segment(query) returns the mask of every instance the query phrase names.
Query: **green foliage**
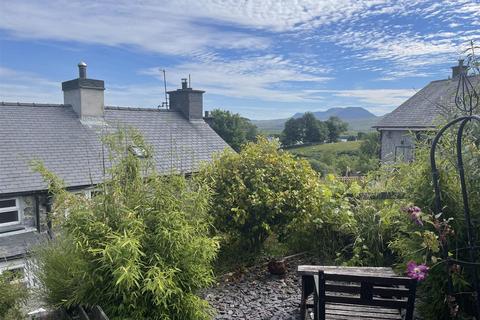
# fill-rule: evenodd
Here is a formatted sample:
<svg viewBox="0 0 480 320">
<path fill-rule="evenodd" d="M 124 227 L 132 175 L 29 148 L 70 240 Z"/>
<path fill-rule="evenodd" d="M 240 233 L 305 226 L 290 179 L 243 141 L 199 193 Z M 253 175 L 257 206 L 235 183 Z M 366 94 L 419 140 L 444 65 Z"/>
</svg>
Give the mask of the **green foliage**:
<svg viewBox="0 0 480 320">
<path fill-rule="evenodd" d="M 350 239 L 355 226 L 353 207 L 349 195 L 358 194 L 359 190 L 359 186 L 355 183 L 348 185 L 339 181 L 332 175 L 328 175 L 325 179 L 321 180 L 316 189 L 310 191 L 309 197 L 315 198 L 316 205 L 314 209 L 307 211 L 302 215 L 295 216 L 288 227 L 288 243 L 295 251 L 312 250 L 323 259 L 332 263 L 337 252 L 346 246 Z"/>
<path fill-rule="evenodd" d="M 326 122 L 323 122 L 317 119 L 314 114 L 310 112 L 306 112 L 301 118 L 290 118 L 285 123 L 284 129 L 281 135 L 281 141 L 283 146 L 289 146 L 301 143 L 307 144 L 310 143 L 323 143 L 328 137 L 330 128 L 328 127 Z"/>
<path fill-rule="evenodd" d="M 473 278 L 468 270 L 454 265 L 453 278 L 454 291 L 462 293 L 452 298 L 446 297 L 446 288 L 447 270 L 441 254 L 441 248 L 444 243 L 444 239 L 448 240 L 451 257 L 460 260 L 468 260 L 467 250 L 461 249 L 467 247 L 466 238 L 466 227 L 463 212 L 463 204 L 460 189 L 460 183 L 457 172 L 455 152 L 453 142 L 453 134 L 448 133 L 442 140 L 437 153 L 437 163 L 440 173 L 441 195 L 443 207 L 441 216 L 434 217 L 434 194 L 429 157 L 430 146 L 426 144 L 417 148 L 416 153 L 416 161 L 408 164 L 401 164 L 393 168 L 385 168 L 382 180 L 385 184 L 385 188 L 403 193 L 408 203 L 418 206 L 422 211 L 421 218 L 424 226 L 414 224 L 405 212 L 403 219 L 398 220 L 399 228 L 388 246 L 398 258 L 400 271 L 404 271 L 406 262 L 411 260 L 429 265 L 431 269 L 429 275 L 419 288 L 419 294 L 422 298 L 419 308 L 425 319 L 450 319 L 458 305 L 458 312 L 456 316 L 460 319 L 467 319 L 471 318 L 473 302 L 472 291 Z M 463 150 L 472 221 L 479 221 L 480 203 L 480 150 L 476 142 L 478 138 L 474 129 L 468 129 L 463 144 Z M 480 234 L 480 225 L 476 224 L 476 234 Z"/>
<path fill-rule="evenodd" d="M 394 262 L 395 256 L 388 245 L 397 234 L 400 225 L 399 220 L 404 218 L 403 214 L 400 210 L 401 204 L 393 200 L 378 200 L 358 199 L 352 199 L 354 202 L 354 221 L 351 235 L 351 242 L 346 244 L 341 253 L 337 254 L 337 261 L 342 262 L 347 265 L 358 266 L 389 266 Z"/>
<path fill-rule="evenodd" d="M 318 172 L 323 174 L 328 173 L 339 175 L 345 175 L 353 173 L 359 173 L 364 174 L 369 172 L 378 168 L 379 164 L 378 155 L 372 156 L 363 153 L 360 149 L 364 142 L 362 141 L 349 141 L 347 142 L 343 142 L 322 144 L 307 146 L 301 146 L 293 148 L 289 148 L 288 151 L 308 160 L 313 168 Z"/>
<path fill-rule="evenodd" d="M 285 122 L 284 130 L 282 131 L 281 138 L 282 145 L 286 146 L 293 145 L 297 144 L 302 142 L 304 138 L 304 126 L 301 119 L 291 118 Z"/>
<path fill-rule="evenodd" d="M 318 209 L 319 196 L 322 192 L 317 173 L 303 160 L 297 160 L 290 154 L 279 149 L 279 144 L 262 138 L 256 143 L 248 143 L 239 154 L 225 152 L 202 170 L 199 177 L 208 183 L 214 192 L 211 210 L 216 228 L 225 235 L 227 243 L 239 240 L 248 249 L 258 250 L 271 233 L 277 234 L 281 239 L 285 238 L 286 227 L 293 219 L 302 217 Z"/>
<path fill-rule="evenodd" d="M 9 271 L 5 271 L 0 274 L 0 319 L 9 320 L 13 320 L 24 319 L 25 317 L 21 310 L 21 306 L 27 301 L 28 295 L 28 290 L 26 286 L 20 280 L 18 276 L 13 273 Z"/>
<path fill-rule="evenodd" d="M 380 140 L 378 132 L 373 132 L 365 134 L 362 138 L 362 142 L 360 148 L 360 152 L 365 156 L 371 158 L 375 158 L 379 156 L 380 152 Z"/>
<path fill-rule="evenodd" d="M 305 136 L 303 142 L 306 143 L 321 143 L 325 141 L 327 137 L 329 129 L 325 123 L 316 119 L 313 113 L 307 112 L 301 118 L 303 122 L 305 127 Z"/>
<path fill-rule="evenodd" d="M 66 192 L 57 178 L 37 162 L 37 168 L 48 181 L 55 200 L 53 213 L 56 238 L 47 246 L 37 249 L 36 255 L 39 267 L 38 276 L 47 302 L 54 307 L 67 307 L 77 304 L 100 305 L 112 319 L 210 319 L 211 311 L 207 303 L 196 295 L 197 291 L 213 283 L 212 262 L 215 258 L 218 247 L 217 239 L 211 237 L 208 209 L 210 192 L 207 187 L 178 175 L 160 176 L 153 171 L 150 158 L 140 159 L 129 151 L 128 145 L 134 145 L 149 150 L 138 133 L 132 130 L 121 130 L 105 139 L 110 151 L 110 157 L 114 164 L 104 182 L 98 186 L 98 191 L 92 199 Z"/>
<path fill-rule="evenodd" d="M 328 130 L 328 141 L 331 142 L 337 142 L 340 135 L 348 129 L 348 125 L 345 121 L 344 123 L 340 118 L 332 116 L 334 117 L 331 117 L 325 122 L 327 126 Z"/>
<path fill-rule="evenodd" d="M 224 110 L 216 109 L 211 112 L 211 118 L 210 125 L 220 137 L 226 141 L 234 150 L 239 151 L 244 144 L 250 141 L 255 141 L 258 134 L 256 126 L 247 119 L 242 117 L 238 114 Z"/>
</svg>

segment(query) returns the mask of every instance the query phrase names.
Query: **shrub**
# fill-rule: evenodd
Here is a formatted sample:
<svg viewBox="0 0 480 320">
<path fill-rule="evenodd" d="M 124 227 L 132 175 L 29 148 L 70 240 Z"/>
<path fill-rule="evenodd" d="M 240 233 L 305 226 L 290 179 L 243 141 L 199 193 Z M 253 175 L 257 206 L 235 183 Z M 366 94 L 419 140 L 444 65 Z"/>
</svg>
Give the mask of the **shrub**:
<svg viewBox="0 0 480 320">
<path fill-rule="evenodd" d="M 342 230 L 349 228 L 351 220 L 351 206 L 345 194 L 349 192 L 347 187 L 330 176 L 323 181 L 305 160 L 299 160 L 287 152 L 280 150 L 277 142 L 270 142 L 260 137 L 259 142 L 247 144 L 240 153 L 225 152 L 202 170 L 199 177 L 210 185 L 214 193 L 211 210 L 215 226 L 223 235 L 226 243 L 240 242 L 244 249 L 255 252 L 262 248 L 264 241 L 271 235 L 294 250 L 318 249 L 322 255 L 332 254 L 343 245 Z"/>
<path fill-rule="evenodd" d="M 273 231 L 282 238 L 285 234 L 285 227 L 291 222 L 294 217 L 302 216 L 317 209 L 320 184 L 317 174 L 305 160 L 297 160 L 290 154 L 279 149 L 278 142 L 270 142 L 260 137 L 258 143 L 248 143 L 239 154 L 227 151 L 222 154 L 200 172 L 199 177 L 210 185 L 213 191 L 212 204 L 211 210 L 216 228 L 232 241 L 239 240 L 246 248 L 258 250 Z"/>
<path fill-rule="evenodd" d="M 293 218 L 287 229 L 288 237 L 287 239 L 291 247 L 300 250 L 313 250 L 317 255 L 332 264 L 337 252 L 351 242 L 351 236 L 355 226 L 354 214 L 350 196 L 358 194 L 360 190 L 358 185 L 355 181 L 348 185 L 337 180 L 334 175 L 329 174 L 323 179 L 315 190 L 310 190 L 309 196 L 315 199 L 315 208 Z"/>
<path fill-rule="evenodd" d="M 18 277 L 10 271 L 5 271 L 0 274 L 0 319 L 9 320 L 13 320 L 24 319 L 25 317 L 21 310 L 21 306 L 25 303 L 28 297 L 28 290 L 24 284 L 20 282 Z"/>
<path fill-rule="evenodd" d="M 394 262 L 395 256 L 388 245 L 397 234 L 399 226 L 399 220 L 402 214 L 399 209 L 402 206 L 394 200 L 378 200 L 360 199 L 356 198 L 351 200 L 354 204 L 353 213 L 353 224 L 350 235 L 351 239 L 337 256 L 337 261 L 347 265 L 358 266 L 389 266 Z"/>
<path fill-rule="evenodd" d="M 195 294 L 198 290 L 213 283 L 212 264 L 218 248 L 218 239 L 210 237 L 210 226 L 207 212 L 210 192 L 205 186 L 178 175 L 160 176 L 153 171 L 149 158 L 142 159 L 129 152 L 128 144 L 145 149 L 147 156 L 151 154 L 140 135 L 131 130 L 120 131 L 106 139 L 113 165 L 106 180 L 97 187 L 98 191 L 92 199 L 66 192 L 60 180 L 38 163 L 37 168 L 48 181 L 55 200 L 53 216 L 57 236 L 53 242 L 37 251 L 38 267 L 38 276 L 48 302 L 55 307 L 69 307 L 76 304 L 100 305 L 112 319 L 209 319 L 211 314 L 208 304 Z"/>
</svg>

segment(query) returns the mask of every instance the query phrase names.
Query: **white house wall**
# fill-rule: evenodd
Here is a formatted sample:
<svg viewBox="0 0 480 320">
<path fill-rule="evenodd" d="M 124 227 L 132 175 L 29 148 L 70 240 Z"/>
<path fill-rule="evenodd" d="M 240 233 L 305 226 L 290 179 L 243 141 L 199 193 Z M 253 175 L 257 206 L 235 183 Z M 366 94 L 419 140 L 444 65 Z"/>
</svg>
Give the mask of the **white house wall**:
<svg viewBox="0 0 480 320">
<path fill-rule="evenodd" d="M 415 141 L 414 135 L 411 131 L 403 130 L 381 130 L 381 159 L 383 163 L 392 163 L 398 161 L 412 161 L 414 157 L 414 153 Z"/>
</svg>

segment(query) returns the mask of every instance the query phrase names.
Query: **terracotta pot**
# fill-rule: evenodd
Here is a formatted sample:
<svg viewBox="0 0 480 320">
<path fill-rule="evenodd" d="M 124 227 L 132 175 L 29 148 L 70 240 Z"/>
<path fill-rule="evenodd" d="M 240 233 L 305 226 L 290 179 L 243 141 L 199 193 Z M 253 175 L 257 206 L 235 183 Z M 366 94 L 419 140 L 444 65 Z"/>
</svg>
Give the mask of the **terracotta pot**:
<svg viewBox="0 0 480 320">
<path fill-rule="evenodd" d="M 285 275 L 287 271 L 287 267 L 285 261 L 286 260 L 279 260 L 273 259 L 269 261 L 268 266 L 268 270 L 271 274 L 276 275 Z"/>
</svg>

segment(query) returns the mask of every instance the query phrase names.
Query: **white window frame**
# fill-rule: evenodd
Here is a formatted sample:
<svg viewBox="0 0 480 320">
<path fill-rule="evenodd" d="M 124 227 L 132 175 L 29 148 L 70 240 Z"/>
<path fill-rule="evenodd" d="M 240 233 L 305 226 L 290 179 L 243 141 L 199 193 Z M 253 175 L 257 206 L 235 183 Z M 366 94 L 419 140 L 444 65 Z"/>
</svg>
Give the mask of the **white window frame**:
<svg viewBox="0 0 480 320">
<path fill-rule="evenodd" d="M 11 200 L 15 200 L 15 207 L 0 208 L 0 215 L 6 212 L 17 211 L 17 216 L 18 220 L 16 221 L 8 222 L 4 223 L 0 223 L 0 227 L 17 225 L 22 223 L 22 209 L 21 207 L 19 198 L 2 198 L 1 201 Z"/>
<path fill-rule="evenodd" d="M 7 271 L 11 271 L 15 272 L 17 270 L 21 272 L 23 277 L 13 281 L 18 282 L 26 284 L 30 288 L 37 287 L 38 281 L 35 275 L 32 271 L 32 267 L 28 266 L 31 262 L 23 258 L 19 259 L 8 261 L 4 262 L 0 262 L 0 274 Z M 33 265 L 34 269 L 37 266 Z"/>
</svg>

